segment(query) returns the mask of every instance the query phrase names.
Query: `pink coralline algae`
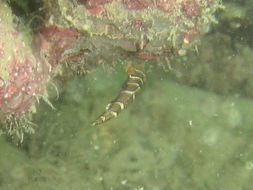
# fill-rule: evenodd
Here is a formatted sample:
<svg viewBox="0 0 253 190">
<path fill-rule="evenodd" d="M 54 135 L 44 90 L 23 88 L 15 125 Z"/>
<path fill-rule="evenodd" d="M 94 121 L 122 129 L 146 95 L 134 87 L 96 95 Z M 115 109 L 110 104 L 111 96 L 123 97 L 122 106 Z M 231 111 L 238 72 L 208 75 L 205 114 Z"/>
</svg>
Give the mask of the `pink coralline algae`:
<svg viewBox="0 0 253 190">
<path fill-rule="evenodd" d="M 35 101 L 35 97 L 40 95 L 44 95 L 44 93 L 48 79 L 50 70 L 50 65 L 43 59 L 39 57 L 35 57 L 34 53 L 29 46 L 25 41 L 21 35 L 13 28 L 11 23 L 0 21 L 0 32 L 1 30 L 0 39 L 0 116 L 2 117 L 8 114 L 17 114 L 26 112 L 32 105 Z"/>
<path fill-rule="evenodd" d="M 152 7 L 153 3 L 152 0 L 134 0 L 136 1 L 130 0 L 124 0 L 122 1 L 124 5 L 125 5 L 127 9 L 134 10 L 140 10 L 145 9 L 151 7 Z"/>
<path fill-rule="evenodd" d="M 84 4 L 86 6 L 87 10 L 90 15 L 98 15 L 103 13 L 104 11 L 103 5 L 106 3 L 113 1 L 111 0 L 84 0 L 86 1 L 82 0 L 80 2 Z"/>
<path fill-rule="evenodd" d="M 161 10 L 169 14 L 171 14 L 177 10 L 177 8 L 181 9 L 182 12 L 187 16 L 191 17 L 195 16 L 199 16 L 201 11 L 201 5 L 200 7 L 201 0 L 180 0 L 182 1 L 174 0 L 156 0 L 157 7 Z M 206 1 L 207 3 L 211 3 L 212 2 Z M 202 0 L 203 3 L 206 0 Z"/>
<path fill-rule="evenodd" d="M 36 96 L 42 96 L 44 95 L 50 72 L 58 60 L 62 49 L 72 43 L 76 38 L 77 33 L 73 30 L 65 29 L 60 29 L 54 26 L 44 28 L 35 34 L 33 42 L 31 46 L 25 43 L 25 42 L 17 31 L 9 26 L 6 27 L 6 23 L 1 23 L 0 28 L 1 32 L 0 37 L 0 61 L 1 65 L 0 76 L 0 115 L 24 113 L 32 106 L 35 101 Z"/>
<path fill-rule="evenodd" d="M 43 83 L 46 81 L 45 72 L 40 72 L 37 70 L 38 66 L 34 66 L 32 61 L 27 57 L 23 60 L 16 60 L 15 56 L 13 56 L 10 61 L 11 62 L 9 70 L 9 79 L 4 81 L 1 77 L 0 99 L 0 104 L 1 112 L 6 113 L 23 113 L 28 110 L 30 106 L 34 103 L 34 97 L 39 94 L 43 94 L 45 86 Z M 37 64 L 41 64 L 39 61 Z"/>
<path fill-rule="evenodd" d="M 201 13 L 201 8 L 200 4 L 204 2 L 208 4 L 212 3 L 212 0 L 179 0 L 181 1 L 175 0 L 121 0 L 122 3 L 125 7 L 126 8 L 130 10 L 143 10 L 149 8 L 154 8 L 156 7 L 161 10 L 169 14 L 173 14 L 179 8 L 185 15 L 190 17 L 199 16 Z M 79 0 L 79 2 L 83 3 L 87 9 L 91 16 L 92 15 L 98 15 L 103 13 L 104 11 L 104 5 L 112 2 L 116 0 L 86 0 L 88 1 Z"/>
<path fill-rule="evenodd" d="M 213 13 L 219 8 L 220 0 L 89 0 L 85 1 L 79 0 L 80 5 L 84 5 L 84 11 L 88 13 L 87 22 L 83 23 L 89 31 L 87 32 L 93 36 L 103 36 L 110 39 L 127 51 L 136 51 L 136 57 L 142 59 L 149 60 L 161 57 L 165 57 L 171 54 L 171 50 L 178 50 L 182 48 L 189 48 L 198 40 L 200 35 L 206 32 L 209 24 L 215 20 Z M 56 17 L 63 13 L 57 13 L 49 7 L 49 11 Z M 135 50 L 132 48 L 130 43 L 136 44 Z M 76 15 L 68 15 L 74 19 L 76 19 Z M 57 22 L 63 20 L 58 18 L 55 24 L 58 25 Z M 71 26 L 71 28 L 75 28 L 75 26 Z M 79 26 L 77 26 L 78 31 Z"/>
<path fill-rule="evenodd" d="M 122 4 L 124 4 L 125 7 L 130 10 L 143 10 L 149 8 L 154 8 L 156 7 L 161 10 L 169 14 L 173 13 L 174 12 L 179 8 L 189 17 L 194 16 L 199 16 L 200 14 L 201 8 L 200 4 L 201 2 L 205 2 L 209 4 L 212 3 L 212 0 L 179 0 L 181 1 L 175 0 L 121 0 Z M 89 0 L 85 1 L 79 0 L 79 2 L 82 2 L 90 12 L 100 9 L 102 10 L 104 5 L 107 3 L 110 3 L 114 0 Z"/>
<path fill-rule="evenodd" d="M 74 30 L 70 29 L 62 29 L 55 26 L 48 26 L 50 27 L 45 27 L 40 29 L 34 36 L 33 47 L 45 57 L 50 64 L 52 66 L 56 66 L 55 65 L 59 60 L 61 56 L 62 50 L 67 47 L 74 42 L 77 38 L 78 33 Z"/>
<path fill-rule="evenodd" d="M 50 47 L 57 47 L 54 49 L 47 51 L 49 58 L 49 62 L 53 62 L 53 60 L 59 60 L 63 49 L 76 40 L 77 35 L 79 39 L 86 39 L 90 43 L 77 44 L 75 48 L 88 50 L 92 54 L 100 58 L 99 62 L 112 62 L 113 60 L 108 57 L 108 53 L 113 52 L 116 61 L 121 55 L 125 56 L 128 53 L 135 54 L 135 57 L 146 60 L 151 60 L 157 58 L 163 58 L 169 55 L 185 52 L 179 50 L 188 49 L 194 46 L 201 35 L 205 33 L 209 27 L 210 23 L 215 21 L 214 12 L 221 8 L 221 0 L 77 0 L 67 4 L 68 0 L 59 1 L 59 9 L 52 8 L 54 3 L 45 0 L 45 10 L 50 16 L 50 20 L 46 21 L 45 28 L 41 30 L 41 36 L 48 43 Z M 63 38 L 70 39 L 62 43 Z M 90 44 L 94 45 L 92 49 L 88 47 Z M 83 59 L 88 64 L 86 57 Z M 48 48 L 45 42 L 45 49 Z M 116 54 L 120 49 L 121 53 Z M 77 49 L 74 53 L 78 53 Z M 92 63 L 96 62 L 92 59 Z M 62 16 L 67 13 L 67 16 Z"/>
</svg>

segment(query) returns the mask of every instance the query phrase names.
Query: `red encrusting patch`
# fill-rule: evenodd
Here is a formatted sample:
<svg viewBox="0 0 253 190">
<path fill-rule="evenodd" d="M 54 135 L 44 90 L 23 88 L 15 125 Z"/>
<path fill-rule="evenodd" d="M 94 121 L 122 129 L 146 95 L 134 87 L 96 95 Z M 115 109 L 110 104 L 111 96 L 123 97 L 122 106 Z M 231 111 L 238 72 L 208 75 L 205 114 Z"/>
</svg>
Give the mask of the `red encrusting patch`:
<svg viewBox="0 0 253 190">
<path fill-rule="evenodd" d="M 132 10 L 141 10 L 152 7 L 153 5 L 153 1 L 151 0 L 122 0 L 123 3 L 127 9 Z"/>
<path fill-rule="evenodd" d="M 100 15 L 105 11 L 104 8 L 104 4 L 112 2 L 114 0 L 87 0 L 85 1 L 81 1 L 85 6 L 89 15 L 93 16 Z"/>
<path fill-rule="evenodd" d="M 36 94 L 43 94 L 46 84 L 49 73 L 49 69 L 45 63 L 37 62 L 35 59 L 31 60 L 27 55 L 24 59 L 20 59 L 14 55 L 13 55 L 10 61 L 11 63 L 9 69 L 9 79 L 6 81 L 2 80 L 1 84 L 0 93 L 0 108 L 2 113 L 16 113 L 14 114 L 26 112 L 34 102 Z"/>
<path fill-rule="evenodd" d="M 23 113 L 27 111 L 35 101 L 35 97 L 38 95 L 43 95 L 45 91 L 50 71 L 50 65 L 44 58 L 40 57 L 40 53 L 36 52 L 38 49 L 31 49 L 21 36 L 20 33 L 8 26 L 8 23 L 0 23 L 0 51 L 1 65 L 0 88 L 0 117 L 6 114 L 14 114 Z"/>
<path fill-rule="evenodd" d="M 61 29 L 55 26 L 50 26 L 40 29 L 36 34 L 33 41 L 33 47 L 34 47 L 44 55 L 52 66 L 56 64 L 59 60 L 62 52 L 64 48 L 68 47 L 71 44 L 77 39 L 78 32 L 76 30 L 68 29 Z"/>
<path fill-rule="evenodd" d="M 101 5 L 98 6 L 94 8 L 87 9 L 88 14 L 92 16 L 99 15 L 100 15 L 105 11 L 103 6 Z"/>
<path fill-rule="evenodd" d="M 200 16 L 201 12 L 201 8 L 197 1 L 195 0 L 186 0 L 182 2 L 181 5 L 182 8 L 181 9 L 184 14 L 189 17 L 193 17 L 196 16 L 194 17 Z"/>
<path fill-rule="evenodd" d="M 175 0 L 156 0 L 157 8 L 169 14 L 172 14 L 175 10 L 178 3 L 175 2 Z"/>
</svg>

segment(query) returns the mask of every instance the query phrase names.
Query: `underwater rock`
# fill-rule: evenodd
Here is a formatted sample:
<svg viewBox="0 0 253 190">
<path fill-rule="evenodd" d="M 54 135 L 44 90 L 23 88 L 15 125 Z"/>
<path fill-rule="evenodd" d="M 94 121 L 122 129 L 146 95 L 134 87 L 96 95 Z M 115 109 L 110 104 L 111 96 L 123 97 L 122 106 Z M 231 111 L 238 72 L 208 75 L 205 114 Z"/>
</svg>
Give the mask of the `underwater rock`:
<svg viewBox="0 0 253 190">
<path fill-rule="evenodd" d="M 25 40 L 21 32 L 14 28 L 13 17 L 10 9 L 6 3 L 1 4 L 1 15 L 0 57 L 1 61 L 0 76 L 0 103 L 1 115 L 8 116 L 8 123 L 12 123 L 12 117 L 16 121 L 16 116 L 28 113 L 34 105 L 36 98 L 46 96 L 46 87 L 48 83 L 50 72 L 63 62 L 70 67 L 61 72 L 63 77 L 67 76 L 71 72 L 84 74 L 89 73 L 90 68 L 99 65 L 115 65 L 119 59 L 124 60 L 132 59 L 135 60 L 154 60 L 157 58 L 166 58 L 172 55 L 179 55 L 187 49 L 194 47 L 200 36 L 208 31 L 209 24 L 217 22 L 213 15 L 217 9 L 222 8 L 220 0 L 184 0 L 180 1 L 174 0 L 143 0 L 139 1 L 127 0 L 90 0 L 86 1 L 80 0 L 61 0 L 53 1 L 43 0 L 43 6 L 40 10 L 44 13 L 43 23 L 39 22 L 39 29 L 35 33 L 32 44 Z M 16 129 L 15 125 L 11 124 L 12 128 Z M 8 129 L 11 127 L 3 127 Z M 23 134 L 21 130 L 19 133 Z"/>
<path fill-rule="evenodd" d="M 177 1 L 175 0 L 159 0 L 155 1 L 147 0 L 138 1 L 128 0 L 104 0 L 74 1 L 60 0 L 55 4 L 50 1 L 44 0 L 44 9 L 46 16 L 46 26 L 39 31 L 40 36 L 46 39 L 49 44 L 48 53 L 50 62 L 66 62 L 61 65 L 68 65 L 67 73 L 71 71 L 78 72 L 83 74 L 87 73 L 87 65 L 99 65 L 114 66 L 120 59 L 127 63 L 131 63 L 125 67 L 131 66 L 138 59 L 142 62 L 145 60 L 154 60 L 157 58 L 166 58 L 172 55 L 179 55 L 196 44 L 197 39 L 203 34 L 207 32 L 210 24 L 216 21 L 213 15 L 216 10 L 221 7 L 220 1 L 190 0 Z M 117 113 L 107 108 L 108 110 L 106 115 L 116 117 Z M 135 94 L 135 91 L 123 90 L 119 94 L 125 93 Z M 121 106 L 121 110 L 123 110 L 125 103 L 116 101 Z M 101 116 L 102 121 L 108 120 Z M 75 39 L 76 35 L 75 30 L 79 36 Z M 69 33 L 73 32 L 73 36 Z M 135 82 L 134 85 L 139 85 Z"/>
<path fill-rule="evenodd" d="M 213 13 L 222 6 L 220 0 L 185 0 L 181 1 L 173 0 L 155 0 L 157 1 L 147 0 L 136 1 L 130 0 L 92 0 L 84 1 L 80 0 L 76 1 L 58 0 L 57 3 L 48 0 L 44 0 L 44 9 L 47 14 L 47 20 L 46 27 L 56 26 L 60 28 L 77 30 L 79 34 L 78 40 L 72 46 L 67 49 L 70 58 L 72 54 L 85 50 L 90 55 L 84 54 L 84 64 L 93 64 L 98 63 L 112 64 L 120 58 L 126 58 L 133 57 L 145 60 L 151 60 L 160 57 L 165 57 L 172 54 L 180 54 L 183 49 L 187 49 L 194 46 L 201 35 L 207 32 L 210 24 L 216 22 Z M 62 53 L 66 56 L 68 53 Z"/>
<path fill-rule="evenodd" d="M 11 122 L 14 123 L 20 121 L 19 117 L 24 119 L 20 119 L 26 121 L 24 114 L 30 112 L 31 108 L 34 104 L 37 97 L 44 96 L 46 87 L 49 77 L 49 73 L 51 67 L 47 61 L 41 57 L 37 56 L 30 46 L 29 39 L 21 32 L 17 30 L 14 21 L 14 17 L 9 6 L 5 3 L 1 3 L 0 6 L 0 77 L 0 117 L 4 124 L 8 120 L 11 124 L 10 118 L 16 118 Z M 7 126 L 6 125 L 0 126 L 0 131 L 6 132 L 7 130 L 9 134 L 16 133 L 14 129 L 14 125 Z M 19 135 L 22 134 L 21 130 Z"/>
</svg>

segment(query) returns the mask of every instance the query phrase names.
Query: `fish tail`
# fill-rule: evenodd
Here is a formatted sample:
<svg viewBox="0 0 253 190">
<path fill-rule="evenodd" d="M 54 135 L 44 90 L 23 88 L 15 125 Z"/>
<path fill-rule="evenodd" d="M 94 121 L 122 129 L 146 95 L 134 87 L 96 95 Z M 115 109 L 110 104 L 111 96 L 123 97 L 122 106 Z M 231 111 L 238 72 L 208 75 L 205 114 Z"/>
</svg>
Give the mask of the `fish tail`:
<svg viewBox="0 0 253 190">
<path fill-rule="evenodd" d="M 92 124 L 94 126 L 99 125 L 113 118 L 117 117 L 119 113 L 125 109 L 129 103 L 133 102 L 137 93 L 138 92 L 139 92 L 143 85 L 146 79 L 145 75 L 142 71 L 132 67 L 129 67 L 127 71 L 128 77 L 123 86 L 122 89 L 119 94 L 111 103 L 106 106 L 106 111 L 95 120 Z"/>
</svg>

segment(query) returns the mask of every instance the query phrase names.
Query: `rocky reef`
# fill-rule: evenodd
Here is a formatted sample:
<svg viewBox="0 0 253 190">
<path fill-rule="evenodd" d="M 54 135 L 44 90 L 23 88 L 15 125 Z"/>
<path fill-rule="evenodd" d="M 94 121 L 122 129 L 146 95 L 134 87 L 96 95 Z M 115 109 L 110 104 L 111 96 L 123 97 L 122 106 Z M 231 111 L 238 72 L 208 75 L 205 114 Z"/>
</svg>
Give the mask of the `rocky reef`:
<svg viewBox="0 0 253 190">
<path fill-rule="evenodd" d="M 40 21 L 36 23 L 36 29 L 27 27 L 31 31 L 29 39 L 25 39 L 15 25 L 22 21 L 13 14 L 9 6 L 5 1 L 1 6 L 1 23 L 0 50 L 1 62 L 0 75 L 1 79 L 0 104 L 2 123 L 1 131 L 11 134 L 22 134 L 31 130 L 23 130 L 26 122 L 17 122 L 21 119 L 29 121 L 26 116 L 34 110 L 35 100 L 39 101 L 41 97 L 49 103 L 46 88 L 50 77 L 60 76 L 64 81 L 71 73 L 78 74 L 88 74 L 97 67 L 102 65 L 113 66 L 122 60 L 123 65 L 135 62 L 141 63 L 146 61 L 165 60 L 176 55 L 184 55 L 186 50 L 194 47 L 201 35 L 207 32 L 211 23 L 216 23 L 214 13 L 222 7 L 219 0 L 159 0 L 155 1 L 147 0 L 138 1 L 124 0 L 104 0 L 75 1 L 63 0 L 51 1 L 43 0 L 40 8 L 41 14 Z M 14 123 L 23 123 L 18 125 Z"/>
<path fill-rule="evenodd" d="M 87 1 L 73 1 L 59 0 L 56 4 L 45 0 L 44 8 L 47 13 L 48 21 L 45 26 L 56 26 L 60 28 L 69 28 L 77 30 L 79 34 L 78 40 L 69 49 L 62 53 L 65 57 L 81 51 L 87 52 L 83 55 L 86 64 L 94 64 L 98 63 L 102 64 L 112 64 L 120 58 L 139 58 L 145 60 L 151 60 L 160 57 L 167 57 L 173 54 L 182 54 L 187 48 L 192 47 L 200 36 L 208 31 L 210 24 L 217 22 L 214 16 L 215 11 L 222 7 L 220 1 L 192 0 L 177 1 L 175 0 L 163 0 L 153 1 L 149 0 L 137 1 L 122 0 L 100 1 L 93 0 Z"/>
<path fill-rule="evenodd" d="M 32 120 L 39 124 L 34 135 L 27 135 L 22 144 L 17 146 L 9 142 L 5 135 L 0 136 L 0 189 L 13 190 L 46 189 L 65 190 L 96 189 L 145 190 L 149 189 L 162 190 L 172 189 L 177 190 L 185 189 L 189 190 L 204 189 L 212 190 L 223 189 L 252 190 L 253 168 L 252 118 L 253 108 L 253 80 L 252 53 L 253 7 L 252 0 L 224 0 L 223 3 L 226 8 L 217 14 L 218 24 L 209 24 L 209 31 L 204 35 L 199 35 L 187 45 L 182 41 L 166 56 L 163 51 L 156 51 L 155 55 L 151 55 L 148 49 L 138 50 L 145 56 L 140 57 L 135 49 L 119 48 L 113 48 L 110 43 L 113 39 L 101 34 L 93 37 L 98 38 L 94 46 L 86 24 L 83 31 L 81 21 L 88 18 L 99 21 L 104 21 L 101 17 L 105 12 L 106 6 L 111 4 L 113 0 L 77 1 L 56 1 L 54 16 L 50 17 L 53 3 L 44 0 L 44 20 L 40 18 L 39 30 L 35 30 L 33 51 L 37 52 L 48 61 L 51 66 L 50 77 L 55 84 L 59 81 L 69 80 L 57 89 L 62 90 L 59 100 L 52 102 L 57 110 L 53 110 L 41 101 Z M 119 89 L 126 75 L 123 67 L 131 61 L 144 65 L 147 81 L 135 102 L 119 117 L 101 126 L 91 127 L 91 124 L 103 108 Z M 130 1 L 119 1 L 127 10 L 135 12 L 153 8 L 153 4 L 148 0 Z M 86 17 L 67 17 L 75 10 L 81 14 L 85 13 Z M 70 4 L 79 9 L 66 9 L 59 5 L 63 2 Z M 156 1 L 157 10 L 159 4 L 172 1 Z M 68 75 L 75 76 L 82 75 L 68 80 Z M 107 38 L 108 46 L 99 44 L 107 44 L 102 40 Z M 118 62 L 113 56 L 122 57 Z M 80 29 L 74 26 L 80 24 Z M 100 54 L 104 51 L 110 54 Z"/>
<path fill-rule="evenodd" d="M 39 56 L 39 52 L 33 51 L 31 47 L 31 41 L 25 32 L 17 31 L 17 21 L 15 25 L 16 19 L 7 3 L 1 3 L 0 8 L 0 64 L 0 117 L 3 122 L 0 131 L 8 133 L 12 135 L 14 134 L 22 138 L 24 132 L 30 132 L 33 130 L 29 126 L 29 114 L 34 111 L 33 107 L 36 99 L 40 98 L 40 96 L 45 96 L 45 91 L 48 80 L 51 67 L 47 60 Z"/>
</svg>

